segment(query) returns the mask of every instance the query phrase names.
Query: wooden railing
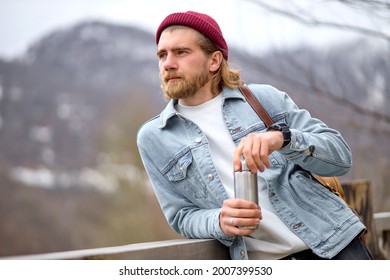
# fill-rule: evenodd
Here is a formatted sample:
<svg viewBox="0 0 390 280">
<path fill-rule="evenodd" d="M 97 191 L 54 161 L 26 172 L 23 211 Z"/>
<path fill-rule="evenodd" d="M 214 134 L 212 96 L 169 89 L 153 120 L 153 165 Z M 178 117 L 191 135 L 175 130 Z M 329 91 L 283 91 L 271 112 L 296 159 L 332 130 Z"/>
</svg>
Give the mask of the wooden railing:
<svg viewBox="0 0 390 280">
<path fill-rule="evenodd" d="M 82 250 L 31 255 L 8 257 L 3 257 L 2 259 L 54 260 L 77 259 L 102 259 L 121 260 L 125 259 L 132 260 L 198 260 L 230 259 L 228 249 L 218 241 L 210 239 L 178 239 L 172 240 L 132 244 L 123 246 Z M 343 183 L 346 199 L 350 206 L 354 208 L 368 228 L 368 232 L 365 237 L 366 243 L 374 258 L 375 259 L 390 259 L 390 212 L 378 213 L 373 214 L 372 210 L 371 195 L 371 187 L 370 182 L 366 181 L 353 181 L 355 182 Z"/>
<path fill-rule="evenodd" d="M 31 255 L 12 257 L 6 259 L 50 260 L 109 260 L 195 260 L 217 260 L 230 259 L 228 248 L 217 241 L 212 239 L 177 239 L 172 240 L 153 242 L 140 243 L 121 246 L 92 249 L 42 254 Z"/>
</svg>

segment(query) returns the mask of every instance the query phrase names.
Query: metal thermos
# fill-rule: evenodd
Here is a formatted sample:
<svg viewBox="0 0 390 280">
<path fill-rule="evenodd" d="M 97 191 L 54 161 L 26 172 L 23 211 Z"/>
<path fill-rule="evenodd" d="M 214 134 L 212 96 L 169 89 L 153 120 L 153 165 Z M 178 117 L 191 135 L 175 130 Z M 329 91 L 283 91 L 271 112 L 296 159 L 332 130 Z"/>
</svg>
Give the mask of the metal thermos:
<svg viewBox="0 0 390 280">
<path fill-rule="evenodd" d="M 234 188 L 235 198 L 247 200 L 258 204 L 258 187 L 257 174 L 255 173 L 253 174 L 248 168 L 245 161 L 241 161 L 242 167 L 241 171 L 234 172 Z M 256 225 L 257 226 L 239 227 L 242 228 L 256 229 L 260 226 Z"/>
</svg>

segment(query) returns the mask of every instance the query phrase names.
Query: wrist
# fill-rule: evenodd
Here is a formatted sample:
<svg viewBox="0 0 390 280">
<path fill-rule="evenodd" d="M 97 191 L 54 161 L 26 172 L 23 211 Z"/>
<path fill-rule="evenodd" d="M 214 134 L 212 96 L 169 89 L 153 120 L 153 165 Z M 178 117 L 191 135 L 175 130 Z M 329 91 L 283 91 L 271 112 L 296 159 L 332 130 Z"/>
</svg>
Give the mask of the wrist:
<svg viewBox="0 0 390 280">
<path fill-rule="evenodd" d="M 286 147 L 291 141 L 291 132 L 288 125 L 284 123 L 277 123 L 270 125 L 267 129 L 267 131 L 278 131 L 282 132 L 283 138 L 283 143 L 281 147 L 282 148 Z"/>
</svg>

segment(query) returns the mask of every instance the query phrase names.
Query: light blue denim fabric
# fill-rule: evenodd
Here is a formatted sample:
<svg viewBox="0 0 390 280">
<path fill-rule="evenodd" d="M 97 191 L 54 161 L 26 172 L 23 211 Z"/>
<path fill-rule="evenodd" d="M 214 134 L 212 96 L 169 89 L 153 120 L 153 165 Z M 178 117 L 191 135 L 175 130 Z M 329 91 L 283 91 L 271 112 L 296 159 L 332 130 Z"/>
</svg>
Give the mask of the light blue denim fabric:
<svg viewBox="0 0 390 280">
<path fill-rule="evenodd" d="M 271 167 L 258 175 L 264 177 L 269 183 L 269 197 L 272 205 L 279 216 L 293 232 L 299 236 L 317 255 L 323 258 L 331 258 L 343 249 L 365 228 L 359 219 L 341 199 L 314 181 L 304 169 L 326 176 L 342 175 L 348 172 L 352 163 L 351 151 L 339 132 L 328 127 L 318 119 L 312 118 L 308 111 L 299 109 L 288 95 L 268 85 L 253 84 L 249 86 L 275 122 L 283 122 L 289 124 L 292 135 L 291 143 L 284 148 L 270 155 Z M 140 129 L 137 136 L 137 142 L 144 165 L 150 179 L 163 212 L 168 222 L 175 231 L 189 238 L 214 238 L 229 247 L 232 259 L 248 259 L 244 238 L 239 236 L 232 237 L 224 234 L 219 227 L 219 215 L 223 201 L 228 198 L 219 178 L 211 156 L 206 137 L 197 125 L 181 116 L 174 108 L 175 101 L 171 100 L 161 114 L 147 122 Z M 223 117 L 233 140 L 237 146 L 241 139 L 251 133 L 265 131 L 265 126 L 237 89 L 224 88 L 222 92 L 223 102 Z"/>
</svg>

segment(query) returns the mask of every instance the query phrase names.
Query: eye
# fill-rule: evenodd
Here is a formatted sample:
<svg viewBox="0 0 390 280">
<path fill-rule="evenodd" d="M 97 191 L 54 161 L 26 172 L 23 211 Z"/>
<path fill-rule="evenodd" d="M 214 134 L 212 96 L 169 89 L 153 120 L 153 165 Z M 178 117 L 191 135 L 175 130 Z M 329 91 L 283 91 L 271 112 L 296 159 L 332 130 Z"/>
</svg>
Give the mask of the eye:
<svg viewBox="0 0 390 280">
<path fill-rule="evenodd" d="M 159 60 L 164 60 L 166 58 L 167 54 L 165 53 L 158 53 L 157 56 Z"/>
<path fill-rule="evenodd" d="M 181 50 L 177 50 L 177 54 L 178 56 L 182 56 L 189 53 L 188 52 L 186 49 L 179 49 Z"/>
</svg>

